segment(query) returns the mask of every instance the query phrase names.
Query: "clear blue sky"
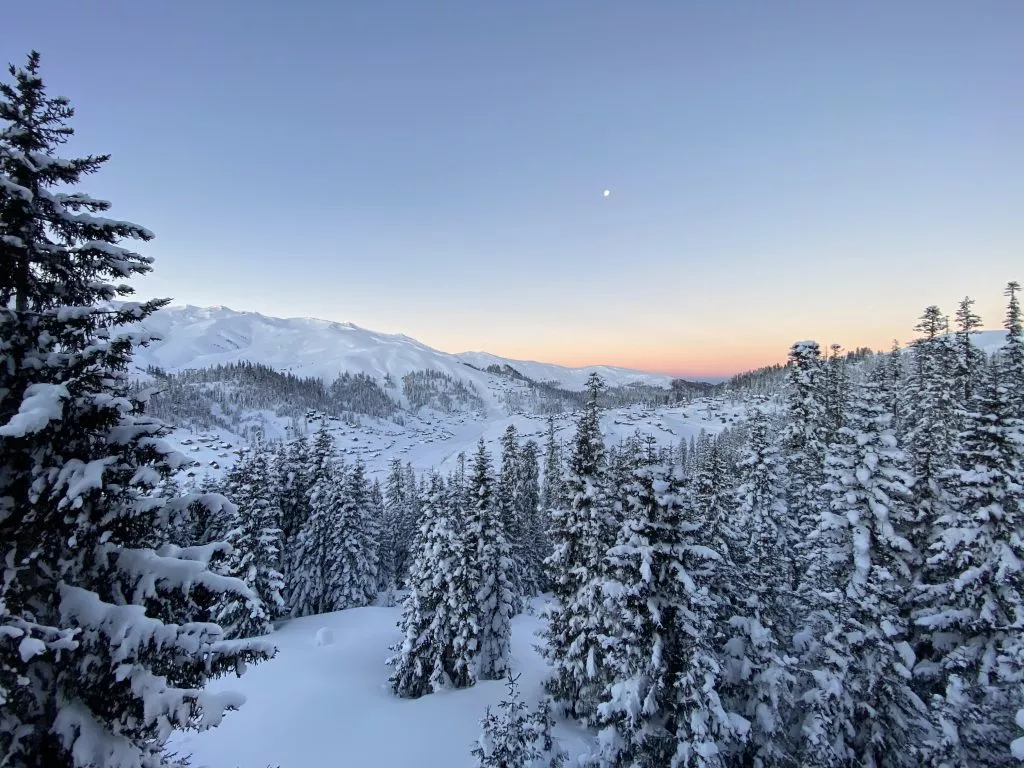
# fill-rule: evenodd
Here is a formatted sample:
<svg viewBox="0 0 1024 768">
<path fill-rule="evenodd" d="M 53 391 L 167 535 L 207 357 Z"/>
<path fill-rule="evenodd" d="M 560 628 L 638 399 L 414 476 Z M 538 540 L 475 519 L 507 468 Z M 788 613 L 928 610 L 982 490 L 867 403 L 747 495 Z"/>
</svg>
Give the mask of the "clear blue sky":
<svg viewBox="0 0 1024 768">
<path fill-rule="evenodd" d="M 115 215 L 136 220 L 158 234 L 145 251 L 159 260 L 140 290 L 185 302 L 351 321 L 378 330 L 405 332 L 446 350 L 476 349 L 574 364 L 605 362 L 687 373 L 719 373 L 779 359 L 795 337 L 877 346 L 908 337 L 920 308 L 972 294 L 990 327 L 1000 323 L 1003 283 L 1024 277 L 1024 1 L 753 2 L 559 0 L 296 2 L 81 2 L 55 1 L 4 6 L 1 59 L 20 62 L 30 48 L 40 49 L 50 90 L 69 96 L 77 108 L 75 149 L 111 153 L 114 159 L 84 189 L 113 200 Z"/>
</svg>

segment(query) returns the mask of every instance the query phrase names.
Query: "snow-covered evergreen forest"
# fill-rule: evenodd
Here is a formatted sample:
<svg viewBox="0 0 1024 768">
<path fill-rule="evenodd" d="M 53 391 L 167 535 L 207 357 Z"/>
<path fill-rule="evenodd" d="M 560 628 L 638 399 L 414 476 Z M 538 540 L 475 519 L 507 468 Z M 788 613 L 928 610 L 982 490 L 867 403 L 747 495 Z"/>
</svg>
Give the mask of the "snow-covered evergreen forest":
<svg viewBox="0 0 1024 768">
<path fill-rule="evenodd" d="M 685 383 L 607 387 L 595 372 L 582 391 L 544 383 L 497 364 L 489 374 L 525 382 L 543 435 L 524 434 L 511 422 L 490 446 L 482 437 L 442 466 L 417 466 L 394 455 L 376 467 L 340 446 L 331 420 L 345 419 L 351 437 L 365 419 L 396 425 L 425 411 L 439 421 L 489 407 L 480 391 L 442 370 L 411 371 L 401 379 L 346 372 L 330 383 L 252 362 L 176 372 L 139 365 L 135 354 L 153 341 L 141 328 L 167 301 L 132 301 L 129 281 L 152 270 L 152 259 L 131 249 L 154 235 L 139 225 L 106 217 L 110 203 L 88 196 L 85 182 L 108 157 L 63 157 L 74 112 L 67 100 L 47 94 L 35 52 L 0 84 L 0 737 L 0 767 L 148 768 L 165 765 L 408 765 L 481 766 L 1007 766 L 1024 762 L 1024 345 L 1019 283 L 1009 282 L 999 344 L 976 344 L 983 323 L 965 297 L 950 318 L 936 305 L 919 314 L 912 344 L 883 353 L 796 341 L 785 365 L 766 367 L 715 386 Z M 701 397 L 709 410 L 739 414 L 686 437 L 664 429 L 609 438 L 608 413 L 641 402 L 654 423 L 669 409 Z M 167 421 L 180 429 L 234 429 L 243 441 L 226 471 L 197 474 Z M 278 439 L 261 428 L 239 429 L 249 410 L 275 411 L 293 427 Z M 573 423 L 567 439 L 556 429 L 556 414 Z M 526 407 L 506 399 L 504 415 Z"/>
</svg>

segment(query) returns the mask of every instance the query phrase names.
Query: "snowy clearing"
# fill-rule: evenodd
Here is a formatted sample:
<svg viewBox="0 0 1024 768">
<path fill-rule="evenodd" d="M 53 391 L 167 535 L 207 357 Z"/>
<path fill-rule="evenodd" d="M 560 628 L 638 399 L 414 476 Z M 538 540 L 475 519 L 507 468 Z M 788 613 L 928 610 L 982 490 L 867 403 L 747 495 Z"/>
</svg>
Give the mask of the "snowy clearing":
<svg viewBox="0 0 1024 768">
<path fill-rule="evenodd" d="M 504 682 L 482 680 L 470 689 L 438 692 L 413 701 L 395 697 L 389 687 L 388 647 L 400 639 L 396 625 L 402 608 L 368 607 L 294 619 L 269 637 L 279 647 L 278 657 L 250 669 L 242 678 L 224 678 L 209 685 L 210 691 L 235 690 L 245 694 L 247 701 L 238 712 L 230 713 L 218 728 L 199 734 L 176 735 L 169 746 L 170 751 L 191 755 L 194 768 L 317 768 L 331 766 L 374 766 L 378 768 L 406 768 L 411 765 L 453 767 L 473 765 L 469 750 L 479 735 L 479 721 L 488 705 L 496 705 L 506 693 Z M 534 648 L 542 619 L 524 613 L 513 620 L 512 659 L 514 674 L 523 673 L 519 682 L 523 700 L 531 704 L 541 699 L 546 666 Z M 593 736 L 573 723 L 561 722 L 555 731 L 561 745 L 572 757 L 588 751 Z M 532 602 L 533 613 L 539 614 L 545 601 L 539 597 Z"/>
</svg>

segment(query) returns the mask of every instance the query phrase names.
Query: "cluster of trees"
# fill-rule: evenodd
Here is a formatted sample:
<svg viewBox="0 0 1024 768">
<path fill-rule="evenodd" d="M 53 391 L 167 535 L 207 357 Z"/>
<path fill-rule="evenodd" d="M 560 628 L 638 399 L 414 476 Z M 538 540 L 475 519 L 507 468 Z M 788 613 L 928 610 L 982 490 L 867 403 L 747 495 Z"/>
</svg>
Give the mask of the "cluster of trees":
<svg viewBox="0 0 1024 768">
<path fill-rule="evenodd" d="M 479 394 L 471 384 L 445 373 L 433 370 L 423 370 L 407 373 L 402 380 L 402 389 L 411 409 L 415 411 L 424 407 L 431 407 L 447 413 L 464 410 L 472 410 L 483 411 L 484 403 Z"/>
<path fill-rule="evenodd" d="M 477 679 L 501 679 L 508 673 L 511 618 L 524 609 L 526 599 L 547 587 L 543 562 L 549 547 L 546 519 L 541 510 L 541 498 L 555 499 L 561 496 L 558 470 L 546 472 L 545 485 L 541 487 L 539 448 L 533 441 L 521 442 L 513 425 L 503 434 L 501 464 L 496 470 L 482 438 L 470 462 L 461 456 L 457 469 L 445 478 L 434 472 L 424 483 L 413 537 L 401 551 L 408 558 L 408 589 L 400 625 L 404 640 L 393 649 L 391 684 L 397 695 L 413 698 L 447 687 L 462 688 L 473 685 Z M 550 424 L 547 454 L 548 467 L 558 466 L 558 447 Z"/>
<path fill-rule="evenodd" d="M 752 411 L 739 453 L 706 437 L 674 462 L 651 450 L 633 451 L 629 462 L 613 461 L 598 431 L 598 381 L 592 381 L 590 402 L 579 423 L 565 481 L 567 505 L 554 508 L 549 578 L 557 600 L 550 609 L 545 651 L 553 670 L 547 690 L 566 713 L 598 728 L 597 765 L 985 766 L 1010 764 L 1015 714 L 1023 705 L 1024 631 L 1022 505 L 1024 482 L 1024 351 L 1017 283 L 1009 283 L 1005 346 L 990 360 L 970 340 L 980 323 L 968 298 L 960 304 L 953 332 L 937 307 L 928 307 L 917 327 L 921 335 L 909 351 L 862 358 L 858 366 L 836 351 L 824 359 L 816 342 L 798 342 L 791 351 L 782 411 Z"/>
<path fill-rule="evenodd" d="M 213 515 L 234 507 L 216 494 L 175 495 L 169 478 L 189 460 L 166 445 L 162 423 L 145 414 L 145 395 L 131 390 L 127 375 L 134 349 L 147 339 L 125 327 L 154 313 L 165 301 L 110 303 L 131 293 L 125 281 L 151 271 L 151 260 L 119 243 L 153 238 L 148 229 L 103 215 L 111 205 L 77 190 L 81 178 L 102 168 L 107 156 L 59 157 L 58 150 L 72 135 L 70 102 L 45 93 L 38 54 L 32 52 L 24 68 L 9 68 L 11 82 L 0 83 L 0 764 L 13 767 L 118 765 L 127 768 L 171 764 L 162 750 L 171 731 L 210 729 L 242 702 L 235 694 L 204 691 L 208 679 L 241 671 L 275 652 L 265 641 L 228 641 L 214 619 L 220 604 L 258 600 L 246 583 L 210 567 L 228 554 L 228 545 L 182 546 L 171 523 L 191 508 Z"/>
<path fill-rule="evenodd" d="M 385 390 L 385 386 L 367 374 L 344 372 L 328 386 L 320 379 L 281 372 L 260 363 L 245 361 L 177 372 L 169 372 L 152 366 L 146 370 L 156 380 L 156 392 L 152 395 L 150 410 L 153 415 L 177 425 L 203 430 L 219 427 L 256 439 L 265 429 L 258 416 L 262 410 L 290 418 L 298 429 L 305 413 L 314 412 L 347 419 L 362 415 L 378 419 L 393 418 L 402 408 Z M 135 384 L 140 390 L 147 385 Z"/>
</svg>

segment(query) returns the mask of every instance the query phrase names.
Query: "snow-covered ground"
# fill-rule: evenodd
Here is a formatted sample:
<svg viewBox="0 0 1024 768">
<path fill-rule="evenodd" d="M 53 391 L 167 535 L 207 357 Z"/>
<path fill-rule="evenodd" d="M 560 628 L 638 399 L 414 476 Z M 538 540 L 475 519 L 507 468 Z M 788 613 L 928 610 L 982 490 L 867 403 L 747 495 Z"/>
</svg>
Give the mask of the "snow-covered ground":
<svg viewBox="0 0 1024 768">
<path fill-rule="evenodd" d="M 218 728 L 199 734 L 176 735 L 170 750 L 191 755 L 194 768 L 363 768 L 406 768 L 413 765 L 449 768 L 473 765 L 469 750 L 479 734 L 479 720 L 488 705 L 496 705 L 506 694 L 504 683 L 485 680 L 466 690 L 438 692 L 413 701 L 393 696 L 387 681 L 391 669 L 383 664 L 400 635 L 396 627 L 401 608 L 367 607 L 291 620 L 269 638 L 280 648 L 276 658 L 252 668 L 241 678 L 224 678 L 211 684 L 210 689 L 242 691 L 248 700 L 238 712 L 230 713 Z M 547 666 L 534 648 L 542 621 L 537 616 L 522 614 L 513 620 L 512 655 L 513 674 L 522 674 L 519 683 L 522 699 L 531 704 L 540 699 Z M 555 729 L 561 745 L 573 757 L 589 750 L 591 735 L 575 724 L 562 722 Z M 531 607 L 538 614 L 544 601 L 536 598 Z"/>
</svg>

